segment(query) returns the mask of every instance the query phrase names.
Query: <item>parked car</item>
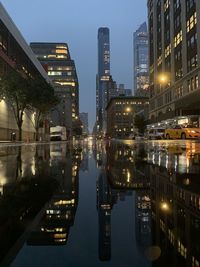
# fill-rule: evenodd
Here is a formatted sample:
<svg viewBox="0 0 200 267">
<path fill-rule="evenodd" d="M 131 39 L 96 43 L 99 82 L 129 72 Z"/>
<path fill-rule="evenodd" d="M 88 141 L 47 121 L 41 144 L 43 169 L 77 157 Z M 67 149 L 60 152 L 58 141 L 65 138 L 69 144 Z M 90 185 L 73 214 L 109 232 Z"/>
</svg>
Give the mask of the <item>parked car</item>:
<svg viewBox="0 0 200 267">
<path fill-rule="evenodd" d="M 200 138 L 200 128 L 197 128 L 191 125 L 176 125 L 174 126 L 170 127 L 172 128 L 165 129 L 165 138 L 168 139 L 195 139 Z"/>
<path fill-rule="evenodd" d="M 149 129 L 147 133 L 148 140 L 149 139 L 154 139 L 152 140 L 159 139 L 164 139 L 165 137 L 165 128 L 151 128 L 153 129 Z"/>
</svg>

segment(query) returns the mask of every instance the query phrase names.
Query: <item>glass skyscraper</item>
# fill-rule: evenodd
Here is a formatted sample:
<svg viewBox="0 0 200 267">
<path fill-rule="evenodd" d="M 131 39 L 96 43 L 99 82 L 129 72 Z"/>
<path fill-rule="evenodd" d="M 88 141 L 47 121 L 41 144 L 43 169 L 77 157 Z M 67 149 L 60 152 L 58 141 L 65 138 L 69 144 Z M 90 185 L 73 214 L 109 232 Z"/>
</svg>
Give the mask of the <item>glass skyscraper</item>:
<svg viewBox="0 0 200 267">
<path fill-rule="evenodd" d="M 149 81 L 148 64 L 148 38 L 147 25 L 145 21 L 136 31 L 134 34 L 133 38 L 134 54 L 134 95 L 139 96 L 148 96 Z"/>
<path fill-rule="evenodd" d="M 110 82 L 111 77 L 110 76 L 110 45 L 109 32 L 109 28 L 103 27 L 98 29 L 98 70 L 96 84 L 96 113 L 97 131 L 102 131 L 105 127 L 106 116 L 105 115 L 105 108 L 107 104 L 108 97 L 108 93 Z"/>
</svg>

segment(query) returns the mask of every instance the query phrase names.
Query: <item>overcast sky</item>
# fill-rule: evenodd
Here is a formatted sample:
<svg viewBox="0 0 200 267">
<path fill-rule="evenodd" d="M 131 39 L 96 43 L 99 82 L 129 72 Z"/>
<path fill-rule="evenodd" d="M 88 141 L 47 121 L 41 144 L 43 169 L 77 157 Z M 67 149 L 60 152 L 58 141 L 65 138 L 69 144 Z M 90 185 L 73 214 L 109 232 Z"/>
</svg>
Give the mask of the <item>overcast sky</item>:
<svg viewBox="0 0 200 267">
<path fill-rule="evenodd" d="M 118 83 L 124 83 L 126 87 L 132 89 L 133 83 L 133 33 L 146 19 L 147 15 L 146 0 L 48 0 L 1 0 L 2 3 L 28 43 L 40 41 L 45 42 L 66 42 L 69 46 L 71 56 L 75 61 L 79 80 L 80 92 L 80 111 L 89 112 L 90 129 L 92 129 L 95 119 L 95 102 L 97 62 L 97 32 L 99 27 L 110 27 L 111 59 L 111 73 L 114 79 Z"/>
</svg>

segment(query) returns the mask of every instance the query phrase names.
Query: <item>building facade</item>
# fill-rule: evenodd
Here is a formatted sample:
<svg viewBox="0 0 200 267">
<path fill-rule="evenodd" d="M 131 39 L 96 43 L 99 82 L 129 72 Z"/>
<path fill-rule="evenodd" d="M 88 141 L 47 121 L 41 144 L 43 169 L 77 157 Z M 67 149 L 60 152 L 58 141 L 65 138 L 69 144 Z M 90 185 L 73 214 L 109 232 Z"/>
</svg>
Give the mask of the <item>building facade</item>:
<svg viewBox="0 0 200 267">
<path fill-rule="evenodd" d="M 116 82 L 115 82 L 110 74 L 110 45 L 109 28 L 104 27 L 98 29 L 98 71 L 96 79 L 96 127 L 97 132 L 105 132 L 106 130 L 106 107 L 111 97 L 116 96 L 117 87 Z"/>
<path fill-rule="evenodd" d="M 2 4 L 0 4 L 0 76 L 3 75 L 12 70 L 16 71 L 24 77 L 33 77 L 41 76 L 49 82 L 49 78 L 23 37 L 4 8 Z M 0 100 L 0 140 L 10 140 L 13 132 L 18 140 L 18 129 L 15 118 L 13 112 L 6 99 Z M 30 118 L 33 114 L 27 111 L 26 111 L 24 115 L 22 129 L 22 140 L 35 140 L 35 129 L 33 126 L 33 122 Z"/>
<path fill-rule="evenodd" d="M 137 96 L 148 96 L 149 90 L 149 67 L 148 59 L 149 55 L 148 50 L 148 36 L 147 25 L 145 21 L 136 31 L 133 36 L 134 57 L 134 95 Z"/>
<path fill-rule="evenodd" d="M 163 1 L 159 0 L 148 0 L 148 7 L 149 33 L 149 54 L 150 76 L 150 106 L 149 117 L 152 122 L 154 122 L 180 115 L 187 115 L 200 114 L 200 88 L 199 84 L 200 72 L 199 66 L 200 62 L 200 1 L 196 0 L 167 0 Z"/>
<path fill-rule="evenodd" d="M 66 43 L 48 43 L 34 42 L 30 44 L 33 51 L 37 57 L 46 71 L 53 84 L 56 95 L 60 98 L 60 102 L 57 107 L 52 110 L 51 118 L 52 126 L 61 125 L 67 128 L 68 135 L 72 134 L 73 128 L 73 124 L 76 124 L 76 120 L 78 120 L 79 114 L 79 84 L 74 61 L 71 58 L 68 46 Z"/>
<path fill-rule="evenodd" d="M 126 138 L 133 134 L 135 129 L 134 128 L 134 116 L 146 107 L 149 103 L 149 101 L 147 97 L 132 97 L 118 96 L 120 97 L 115 97 L 110 100 L 106 109 L 107 111 L 107 133 L 110 137 L 115 138 Z"/>
</svg>

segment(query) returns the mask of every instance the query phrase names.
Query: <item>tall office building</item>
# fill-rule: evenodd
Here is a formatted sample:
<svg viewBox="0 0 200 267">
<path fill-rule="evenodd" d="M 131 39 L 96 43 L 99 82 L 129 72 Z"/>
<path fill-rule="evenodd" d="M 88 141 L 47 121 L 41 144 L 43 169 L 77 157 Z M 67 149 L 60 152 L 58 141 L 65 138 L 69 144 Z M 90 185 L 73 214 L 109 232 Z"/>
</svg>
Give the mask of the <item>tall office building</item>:
<svg viewBox="0 0 200 267">
<path fill-rule="evenodd" d="M 115 80 L 114 82 L 110 73 L 110 50 L 109 29 L 107 28 L 99 28 L 98 31 L 98 70 L 96 82 L 96 116 L 97 132 L 101 131 L 105 132 L 106 128 L 106 112 L 105 110 L 110 98 L 115 94 L 116 86 Z"/>
<path fill-rule="evenodd" d="M 149 44 L 150 76 L 150 112 L 149 117 L 152 122 L 158 121 L 179 115 L 183 115 L 200 114 L 200 88 L 199 84 L 200 74 L 200 0 L 163 0 L 148 0 L 148 7 L 149 31 Z"/>
<path fill-rule="evenodd" d="M 147 25 L 145 21 L 136 31 L 133 36 L 134 56 L 134 95 L 139 96 L 148 96 L 149 88 L 149 78 L 148 57 L 148 38 Z"/>
<path fill-rule="evenodd" d="M 73 129 L 73 125 L 75 125 L 78 120 L 79 114 L 79 84 L 74 61 L 71 58 L 68 46 L 66 43 L 48 43 L 34 42 L 30 44 L 33 51 L 41 63 L 48 74 L 53 83 L 55 92 L 61 100 L 59 104 L 52 112 L 52 125 L 59 125 L 66 126 L 69 135 L 72 134 Z"/>
</svg>

